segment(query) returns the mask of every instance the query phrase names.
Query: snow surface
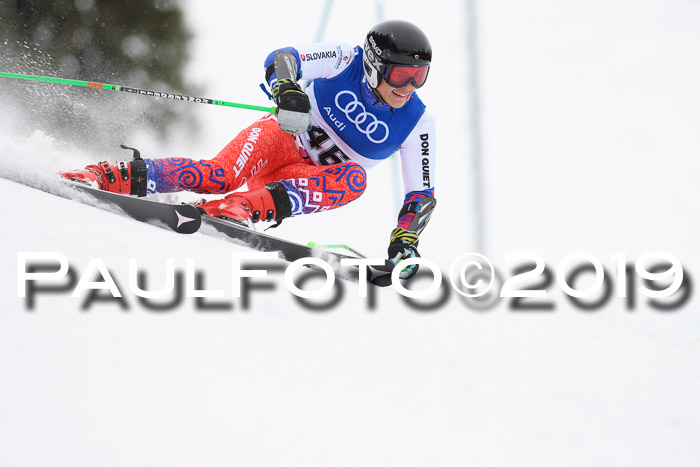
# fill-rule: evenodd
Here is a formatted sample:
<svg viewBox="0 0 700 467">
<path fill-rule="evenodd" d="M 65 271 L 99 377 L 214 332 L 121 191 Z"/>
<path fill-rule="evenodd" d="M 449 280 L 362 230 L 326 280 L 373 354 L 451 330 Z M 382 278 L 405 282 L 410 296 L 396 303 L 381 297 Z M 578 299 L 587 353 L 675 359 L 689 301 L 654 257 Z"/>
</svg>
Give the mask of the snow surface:
<svg viewBox="0 0 700 467">
<path fill-rule="evenodd" d="M 377 291 L 374 310 L 349 282 L 340 303 L 323 312 L 303 308 L 284 287 L 280 272 L 269 272 L 273 290 L 253 290 L 248 308 L 230 296 L 230 253 L 243 251 L 239 246 L 200 234 L 184 236 L 20 185 L 6 178 L 51 187 L 54 171 L 123 156 L 121 149 L 107 154 L 100 143 L 109 139 L 108 127 L 132 117 L 109 105 L 91 112 L 104 134 L 79 136 L 100 142 L 99 155 L 74 148 L 63 135 L 46 135 L 38 125 L 15 124 L 22 112 L 9 99 L 2 102 L 0 189 L 2 232 L 0 260 L 0 464 L 4 466 L 278 465 L 321 466 L 529 465 L 560 466 L 696 466 L 700 460 L 700 329 L 696 293 L 680 311 L 662 313 L 639 296 L 632 312 L 616 296 L 595 313 L 575 309 L 559 290 L 549 289 L 554 312 L 512 312 L 505 301 L 489 311 L 475 311 L 451 293 L 447 302 L 431 312 L 412 310 L 390 288 Z M 552 267 L 570 251 L 589 250 L 611 270 L 610 255 L 623 250 L 632 260 L 645 251 L 666 250 L 679 257 L 692 280 L 700 270 L 696 241 L 700 234 L 697 212 L 700 135 L 699 1 L 518 2 L 503 0 L 479 3 L 483 100 L 487 255 L 505 272 L 503 257 L 518 250 L 536 251 Z M 454 257 L 472 249 L 471 205 L 465 179 L 471 167 L 465 144 L 470 113 L 463 107 L 467 91 L 458 81 L 466 75 L 464 9 L 460 2 L 404 2 L 385 1 L 384 15 L 417 21 L 430 36 L 436 53 L 430 81 L 421 94 L 439 118 L 438 210 L 421 241 L 421 252 L 447 271 Z M 200 1 L 185 4 L 195 35 L 195 51 L 188 73 L 209 97 L 260 104 L 261 66 L 251 66 L 277 46 L 311 41 L 324 2 L 313 2 L 299 10 L 267 1 L 265 8 L 243 11 L 234 3 Z M 381 167 L 369 173 L 370 190 L 359 201 L 341 210 L 286 222 L 275 233 L 298 241 L 346 242 L 369 255 L 382 255 L 394 217 L 388 171 Z M 86 310 L 80 309 L 87 295 L 39 294 L 32 312 L 17 294 L 17 253 L 24 251 L 61 251 L 79 277 L 93 258 L 101 258 L 125 295 L 127 310 L 112 302 L 95 302 Z M 232 306 L 230 311 L 202 311 L 191 298 L 166 312 L 147 309 L 129 291 L 128 258 L 137 258 L 153 290 L 165 284 L 165 261 L 172 257 L 179 272 L 192 257 L 208 288 L 225 290 L 227 297 L 207 300 Z M 137 134 L 130 143 L 152 157 L 178 155 L 207 156 L 217 152 L 256 113 L 192 105 L 192 113 L 204 123 L 199 134 L 184 128 L 172 141 L 159 142 Z M 374 18 L 375 1 L 334 6 L 325 37 L 359 41 Z M 48 107 L 62 95 L 57 91 L 34 105 Z M 279 6 L 286 21 L 269 16 Z"/>
</svg>

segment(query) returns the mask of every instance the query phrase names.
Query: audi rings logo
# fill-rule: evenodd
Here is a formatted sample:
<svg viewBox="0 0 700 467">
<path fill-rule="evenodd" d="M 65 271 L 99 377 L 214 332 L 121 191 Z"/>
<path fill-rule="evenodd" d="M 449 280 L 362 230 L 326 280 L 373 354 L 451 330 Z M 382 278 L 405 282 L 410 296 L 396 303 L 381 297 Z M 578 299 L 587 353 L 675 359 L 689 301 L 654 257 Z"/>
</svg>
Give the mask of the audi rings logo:
<svg viewBox="0 0 700 467">
<path fill-rule="evenodd" d="M 359 101 L 354 93 L 348 90 L 345 90 L 338 93 L 335 98 L 336 107 L 345 114 L 349 121 L 354 124 L 359 131 L 367 136 L 371 143 L 380 144 L 387 140 L 389 136 L 389 129 L 386 123 L 377 119 L 372 113 L 367 112 L 363 104 Z M 352 98 L 341 106 L 341 96 L 347 94 Z"/>
</svg>

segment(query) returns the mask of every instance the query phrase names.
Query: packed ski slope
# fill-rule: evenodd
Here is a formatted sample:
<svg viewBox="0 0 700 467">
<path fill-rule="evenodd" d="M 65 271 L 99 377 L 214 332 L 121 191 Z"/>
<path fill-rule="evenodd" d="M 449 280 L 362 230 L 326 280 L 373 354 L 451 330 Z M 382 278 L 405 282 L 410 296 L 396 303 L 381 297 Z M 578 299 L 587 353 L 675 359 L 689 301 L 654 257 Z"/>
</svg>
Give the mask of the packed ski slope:
<svg viewBox="0 0 700 467">
<path fill-rule="evenodd" d="M 0 206 L 3 229 L 0 282 L 3 305 L 0 315 L 0 428 L 2 465 L 229 465 L 233 464 L 278 465 L 502 465 L 694 465 L 700 454 L 696 441 L 700 428 L 699 324 L 687 311 L 668 315 L 645 309 L 630 314 L 615 306 L 591 315 L 561 304 L 555 313 L 512 313 L 504 305 L 488 311 L 475 312 L 454 297 L 433 312 L 418 312 L 407 307 L 393 290 L 379 290 L 374 311 L 358 296 L 355 284 L 346 284 L 343 300 L 326 311 L 312 311 L 298 304 L 284 287 L 279 273 L 269 272 L 273 290 L 253 290 L 247 309 L 230 296 L 230 254 L 242 248 L 201 234 L 181 235 L 0 178 L 0 196 L 7 201 Z M 80 278 L 92 258 L 101 258 L 123 293 L 128 309 L 108 301 L 94 301 L 81 310 L 87 291 L 71 298 L 70 291 L 36 295 L 33 311 L 17 294 L 17 253 L 26 251 L 62 253 Z M 207 300 L 233 307 L 228 310 L 203 310 L 190 298 L 161 312 L 145 308 L 129 290 L 128 258 L 137 258 L 152 290 L 165 284 L 165 261 L 173 257 L 178 271 L 184 271 L 186 258 L 193 258 L 209 289 L 227 289 L 227 297 Z"/>
</svg>

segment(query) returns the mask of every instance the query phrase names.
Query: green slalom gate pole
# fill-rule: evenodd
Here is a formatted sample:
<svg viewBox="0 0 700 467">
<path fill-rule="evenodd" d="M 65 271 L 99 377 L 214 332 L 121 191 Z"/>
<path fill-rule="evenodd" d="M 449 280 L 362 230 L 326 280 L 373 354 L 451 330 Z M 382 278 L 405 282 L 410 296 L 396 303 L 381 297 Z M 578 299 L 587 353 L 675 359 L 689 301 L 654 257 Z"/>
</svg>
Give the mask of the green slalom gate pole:
<svg viewBox="0 0 700 467">
<path fill-rule="evenodd" d="M 166 98 L 181 101 L 200 103 L 253 110 L 268 112 L 275 114 L 277 113 L 277 107 L 272 107 L 258 106 L 190 96 L 179 94 L 145 90 L 118 85 L 76 80 L 51 77 L 0 72 L 0 77 L 69 85 L 114 91 L 119 91 L 155 97 Z"/>
</svg>

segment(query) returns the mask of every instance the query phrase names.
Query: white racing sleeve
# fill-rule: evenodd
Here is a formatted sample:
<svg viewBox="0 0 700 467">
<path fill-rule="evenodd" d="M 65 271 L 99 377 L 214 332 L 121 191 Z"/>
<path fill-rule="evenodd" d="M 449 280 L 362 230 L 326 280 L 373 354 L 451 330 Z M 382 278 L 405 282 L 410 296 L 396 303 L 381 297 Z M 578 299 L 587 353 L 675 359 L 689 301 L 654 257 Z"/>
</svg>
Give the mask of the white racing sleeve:
<svg viewBox="0 0 700 467">
<path fill-rule="evenodd" d="M 265 62 L 266 80 L 272 90 L 277 81 L 277 72 L 284 74 L 280 78 L 290 78 L 296 81 L 298 76 L 301 79 L 310 81 L 319 78 L 332 78 L 343 72 L 352 62 L 355 57 L 355 51 L 350 44 L 343 42 L 329 42 L 325 43 L 317 43 L 295 47 L 287 47 L 273 51 L 268 56 Z M 280 69 L 282 59 L 292 61 Z"/>
<path fill-rule="evenodd" d="M 350 44 L 343 42 L 327 42 L 325 43 L 317 43 L 295 47 L 299 54 L 300 63 L 301 79 L 306 80 L 312 80 L 318 78 L 332 78 L 338 75 L 347 68 L 355 57 L 355 52 L 353 48 Z"/>
<path fill-rule="evenodd" d="M 434 188 L 436 164 L 436 150 L 435 119 L 433 115 L 426 111 L 399 149 L 400 153 L 405 194 L 416 192 L 424 192 L 433 196 L 432 192 Z"/>
</svg>

